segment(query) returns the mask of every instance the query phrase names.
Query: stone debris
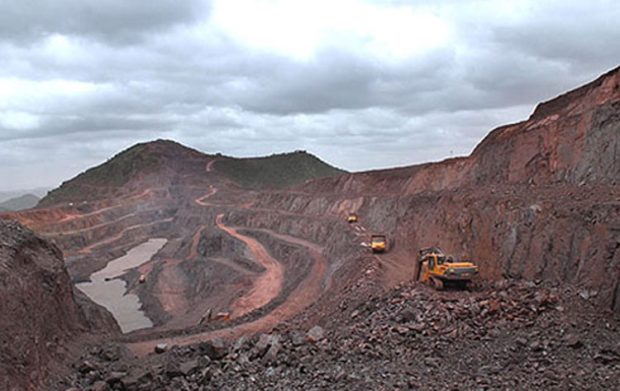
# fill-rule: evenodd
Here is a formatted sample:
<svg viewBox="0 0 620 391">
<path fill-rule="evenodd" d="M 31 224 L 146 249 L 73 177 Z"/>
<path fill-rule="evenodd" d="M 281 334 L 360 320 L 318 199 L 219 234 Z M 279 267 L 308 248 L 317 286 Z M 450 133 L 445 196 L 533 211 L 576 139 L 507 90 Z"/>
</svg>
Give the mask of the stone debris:
<svg viewBox="0 0 620 391">
<path fill-rule="evenodd" d="M 318 326 L 314 326 L 308 331 L 307 336 L 308 341 L 315 343 L 323 339 L 325 333 L 322 327 Z"/>
<path fill-rule="evenodd" d="M 160 343 L 162 344 L 157 344 L 154 349 L 154 352 L 159 354 L 163 353 L 168 350 L 168 345 L 165 343 Z"/>
<path fill-rule="evenodd" d="M 186 347 L 174 347 L 133 364 L 130 373 L 122 372 L 122 361 L 107 361 L 98 355 L 84 356 L 66 385 L 92 391 L 102 380 L 110 389 L 127 391 L 158 389 L 191 390 L 241 390 L 250 389 L 273 390 L 326 390 L 507 389 L 616 389 L 620 369 L 620 345 L 617 341 L 620 322 L 612 315 L 602 313 L 577 295 L 563 297 L 556 287 L 505 280 L 472 292 L 454 291 L 439 292 L 415 283 L 405 284 L 380 297 L 375 297 L 347 310 L 340 310 L 323 326 L 314 326 L 304 333 L 297 329 L 285 329 L 227 342 L 217 339 Z"/>
</svg>

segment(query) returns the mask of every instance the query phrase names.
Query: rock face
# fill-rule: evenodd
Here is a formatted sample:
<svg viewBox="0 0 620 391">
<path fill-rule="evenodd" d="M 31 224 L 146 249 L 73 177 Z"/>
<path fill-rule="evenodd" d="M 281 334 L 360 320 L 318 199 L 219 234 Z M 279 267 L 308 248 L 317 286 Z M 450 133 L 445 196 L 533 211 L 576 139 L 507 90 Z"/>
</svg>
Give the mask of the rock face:
<svg viewBox="0 0 620 391">
<path fill-rule="evenodd" d="M 312 191 L 320 190 L 348 194 L 413 194 L 475 186 L 506 184 L 537 184 L 568 183 L 572 184 L 599 183 L 618 185 L 620 179 L 620 66 L 590 83 L 547 102 L 539 104 L 528 120 L 495 129 L 478 145 L 469 157 L 451 159 L 438 163 L 433 163 L 395 169 L 373 171 L 317 180 L 307 184 L 302 188 Z"/>
<path fill-rule="evenodd" d="M 263 194 L 256 206 L 315 216 L 342 216 L 356 211 L 367 229 L 388 234 L 394 241 L 394 249 L 413 255 L 422 247 L 437 245 L 454 255 L 471 257 L 480 263 L 483 277 L 495 279 L 505 277 L 548 280 L 581 285 L 600 293 L 593 299 L 606 307 L 620 310 L 620 90 L 620 68 L 616 68 L 593 82 L 538 106 L 529 120 L 495 129 L 481 142 L 469 157 L 410 167 L 353 174 L 316 180 L 300 187 L 301 192 Z M 413 262 L 410 258 L 399 262 Z"/>
<path fill-rule="evenodd" d="M 83 311 L 76 303 L 69 277 L 65 268 L 60 250 L 15 222 L 0 219 L 0 305 L 0 390 L 37 390 L 46 385 L 61 368 L 61 364 L 76 337 L 93 330 L 98 320 L 111 321 L 93 305 L 87 311 Z M 104 328 L 111 326 L 109 322 Z"/>
<path fill-rule="evenodd" d="M 616 68 L 592 82 L 545 103 L 540 104 L 527 121 L 495 130 L 478 146 L 472 155 L 474 161 L 473 179 L 478 183 L 485 182 L 522 183 L 526 182 L 535 184 L 565 182 L 574 184 L 585 183 L 595 183 L 618 184 L 620 180 L 619 132 L 620 112 L 620 68 Z"/>
</svg>

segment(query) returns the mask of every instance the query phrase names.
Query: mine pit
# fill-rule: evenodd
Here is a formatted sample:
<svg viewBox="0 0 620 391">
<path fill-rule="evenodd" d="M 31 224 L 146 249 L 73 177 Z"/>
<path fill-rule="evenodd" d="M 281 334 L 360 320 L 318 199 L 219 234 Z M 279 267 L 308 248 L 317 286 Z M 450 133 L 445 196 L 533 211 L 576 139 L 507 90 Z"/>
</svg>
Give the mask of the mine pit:
<svg viewBox="0 0 620 391">
<path fill-rule="evenodd" d="M 137 295 L 127 292 L 127 283 L 119 277 L 129 270 L 137 267 L 149 261 L 167 243 L 167 239 L 154 238 L 131 249 L 123 256 L 109 262 L 105 268 L 94 273 L 90 277 L 91 282 L 76 284 L 78 288 L 94 301 L 103 306 L 111 313 L 119 325 L 123 334 L 140 329 L 149 328 L 154 325 L 141 309 L 142 305 Z"/>
</svg>

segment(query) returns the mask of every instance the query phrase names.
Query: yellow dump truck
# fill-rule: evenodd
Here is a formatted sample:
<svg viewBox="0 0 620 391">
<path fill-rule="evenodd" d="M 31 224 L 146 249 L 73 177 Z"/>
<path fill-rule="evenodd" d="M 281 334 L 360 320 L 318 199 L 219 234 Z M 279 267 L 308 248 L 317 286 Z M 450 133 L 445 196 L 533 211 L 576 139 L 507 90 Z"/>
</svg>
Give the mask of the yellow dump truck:
<svg viewBox="0 0 620 391">
<path fill-rule="evenodd" d="M 371 235 L 370 246 L 373 253 L 382 253 L 386 251 L 387 249 L 387 240 L 385 235 L 381 235 L 375 234 L 376 235 Z"/>
<path fill-rule="evenodd" d="M 441 249 L 437 247 L 429 247 L 419 251 L 418 257 L 417 274 L 416 279 L 429 284 L 436 289 L 441 290 L 447 285 L 461 288 L 465 288 L 475 275 L 479 272 L 478 268 L 474 263 L 465 261 L 455 262 L 451 257 L 447 257 Z"/>
<path fill-rule="evenodd" d="M 350 213 L 347 217 L 347 222 L 350 223 L 354 223 L 358 222 L 358 215 L 354 213 Z"/>
</svg>

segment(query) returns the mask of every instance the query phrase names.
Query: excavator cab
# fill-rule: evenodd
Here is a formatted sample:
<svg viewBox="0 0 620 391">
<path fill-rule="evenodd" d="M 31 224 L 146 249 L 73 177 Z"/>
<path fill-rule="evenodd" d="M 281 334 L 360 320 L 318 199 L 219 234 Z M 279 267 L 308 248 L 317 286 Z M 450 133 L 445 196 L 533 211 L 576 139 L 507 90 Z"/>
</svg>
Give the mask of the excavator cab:
<svg viewBox="0 0 620 391">
<path fill-rule="evenodd" d="M 354 223 L 358 222 L 358 215 L 354 213 L 350 213 L 347 217 L 347 222 L 350 223 Z"/>
<path fill-rule="evenodd" d="M 373 253 L 382 253 L 386 251 L 387 245 L 387 240 L 385 235 L 371 235 L 370 247 L 371 247 Z"/>
<path fill-rule="evenodd" d="M 430 284 L 436 289 L 441 290 L 447 285 L 457 286 L 464 289 L 474 276 L 478 274 L 478 268 L 473 262 L 457 262 L 451 257 L 447 257 L 439 247 L 429 247 L 419 251 L 416 280 Z"/>
</svg>

